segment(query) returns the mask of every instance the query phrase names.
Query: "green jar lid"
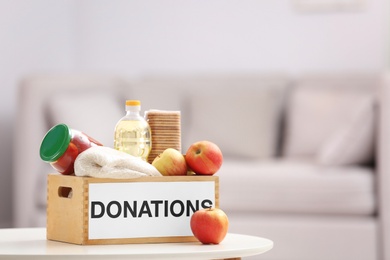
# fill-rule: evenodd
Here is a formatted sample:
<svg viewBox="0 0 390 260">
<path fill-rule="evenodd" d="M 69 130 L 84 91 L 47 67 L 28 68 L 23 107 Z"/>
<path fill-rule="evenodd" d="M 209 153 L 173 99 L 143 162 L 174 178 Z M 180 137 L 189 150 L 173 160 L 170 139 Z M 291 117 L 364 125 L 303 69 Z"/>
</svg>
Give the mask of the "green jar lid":
<svg viewBox="0 0 390 260">
<path fill-rule="evenodd" d="M 40 155 L 41 159 L 47 162 L 53 162 L 60 158 L 67 149 L 71 139 L 71 129 L 67 125 L 63 124 L 58 124 L 50 129 L 46 134 L 42 141 L 40 148 Z"/>
</svg>

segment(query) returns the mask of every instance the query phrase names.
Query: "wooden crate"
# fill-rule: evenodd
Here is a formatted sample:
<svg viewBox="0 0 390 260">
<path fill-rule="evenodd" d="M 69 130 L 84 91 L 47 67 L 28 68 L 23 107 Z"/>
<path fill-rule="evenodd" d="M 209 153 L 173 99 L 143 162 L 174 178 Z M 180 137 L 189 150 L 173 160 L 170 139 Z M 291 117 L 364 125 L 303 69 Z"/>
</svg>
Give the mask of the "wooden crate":
<svg viewBox="0 0 390 260">
<path fill-rule="evenodd" d="M 219 207 L 219 180 L 218 176 L 143 177 L 135 179 L 106 179 L 70 176 L 51 174 L 48 177 L 47 224 L 47 239 L 83 245 L 102 244 L 149 243 L 182 242 L 196 241 L 190 229 L 190 217 L 194 210 L 209 206 Z"/>
</svg>

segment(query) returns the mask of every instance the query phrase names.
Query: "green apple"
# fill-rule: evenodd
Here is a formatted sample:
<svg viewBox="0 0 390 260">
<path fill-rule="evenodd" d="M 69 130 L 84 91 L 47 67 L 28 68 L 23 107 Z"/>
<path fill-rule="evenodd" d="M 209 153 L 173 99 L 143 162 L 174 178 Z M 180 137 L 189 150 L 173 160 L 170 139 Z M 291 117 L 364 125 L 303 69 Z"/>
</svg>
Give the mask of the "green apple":
<svg viewBox="0 0 390 260">
<path fill-rule="evenodd" d="M 152 164 L 162 175 L 167 176 L 175 176 L 186 175 L 187 173 L 187 166 L 185 158 L 183 154 L 177 150 L 172 148 L 168 148 L 165 150 L 153 160 Z"/>
</svg>

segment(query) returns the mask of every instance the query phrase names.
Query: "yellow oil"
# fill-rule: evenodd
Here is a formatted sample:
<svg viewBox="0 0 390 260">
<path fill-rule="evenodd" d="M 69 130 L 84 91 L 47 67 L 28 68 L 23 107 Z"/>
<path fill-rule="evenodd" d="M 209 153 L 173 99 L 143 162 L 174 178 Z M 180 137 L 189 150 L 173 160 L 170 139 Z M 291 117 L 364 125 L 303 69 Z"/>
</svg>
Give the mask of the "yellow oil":
<svg viewBox="0 0 390 260">
<path fill-rule="evenodd" d="M 117 123 L 115 129 L 114 144 L 114 148 L 117 150 L 122 151 L 134 156 L 139 157 L 146 161 L 150 152 L 151 148 L 151 133 L 150 128 L 147 122 L 143 120 L 122 120 Z"/>
</svg>

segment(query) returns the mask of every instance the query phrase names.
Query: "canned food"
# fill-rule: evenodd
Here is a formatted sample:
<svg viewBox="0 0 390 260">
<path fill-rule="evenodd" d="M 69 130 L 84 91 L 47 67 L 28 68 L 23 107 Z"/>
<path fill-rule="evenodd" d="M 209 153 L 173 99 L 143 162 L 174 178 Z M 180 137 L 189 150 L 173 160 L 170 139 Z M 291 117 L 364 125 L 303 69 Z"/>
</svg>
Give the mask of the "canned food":
<svg viewBox="0 0 390 260">
<path fill-rule="evenodd" d="M 93 146 L 103 146 L 100 142 L 80 131 L 70 128 L 64 124 L 58 124 L 50 129 L 43 138 L 40 148 L 40 156 L 43 161 L 50 163 L 53 168 L 60 173 L 66 175 L 74 174 L 74 164 L 75 160 L 80 153 Z"/>
</svg>

